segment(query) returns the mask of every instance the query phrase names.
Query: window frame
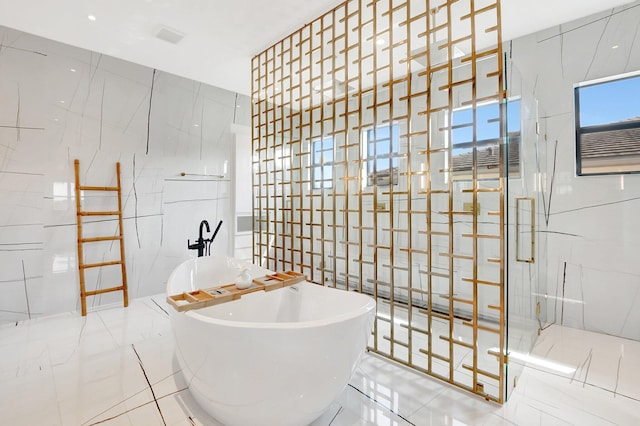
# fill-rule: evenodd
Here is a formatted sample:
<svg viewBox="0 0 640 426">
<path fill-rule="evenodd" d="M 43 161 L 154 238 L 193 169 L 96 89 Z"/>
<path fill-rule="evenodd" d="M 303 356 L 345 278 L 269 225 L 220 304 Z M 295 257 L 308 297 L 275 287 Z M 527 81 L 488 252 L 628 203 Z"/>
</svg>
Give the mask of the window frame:
<svg viewBox="0 0 640 426">
<path fill-rule="evenodd" d="M 334 188 L 333 179 L 334 170 L 333 169 L 335 152 L 334 139 L 330 136 L 313 138 L 311 141 L 310 160 L 311 177 L 310 181 L 312 190 L 330 190 Z M 321 149 L 316 152 L 321 152 L 321 158 L 325 156 L 322 153 L 331 151 L 332 155 L 332 161 L 315 162 L 315 156 L 316 150 L 314 149 L 316 144 L 320 144 Z M 328 166 L 331 174 L 329 179 L 324 178 L 324 168 Z M 330 142 L 332 148 L 325 148 L 324 145 L 326 142 Z M 316 172 L 320 168 L 320 173 Z"/>
<path fill-rule="evenodd" d="M 628 79 L 640 78 L 640 71 L 635 72 L 619 74 L 599 79 L 582 82 L 574 84 L 573 88 L 574 104 L 575 147 L 575 173 L 576 177 L 591 176 L 614 175 L 640 174 L 640 159 L 637 163 L 637 170 L 589 172 L 584 172 L 582 165 L 582 136 L 586 134 L 601 133 L 619 130 L 636 129 L 640 129 L 640 119 L 636 120 L 621 121 L 587 126 L 580 126 L 580 101 L 579 90 L 583 88 L 611 83 L 621 81 Z M 616 165 L 612 165 L 608 167 L 616 167 Z"/>
<path fill-rule="evenodd" d="M 498 151 L 513 146 L 517 148 L 518 154 L 517 169 L 514 170 L 510 167 L 508 151 L 505 154 L 506 157 L 504 165 L 507 176 L 511 178 L 517 178 L 521 177 L 522 159 L 522 138 L 523 132 L 522 111 L 523 99 L 519 96 L 515 96 L 506 100 L 506 102 L 496 101 L 491 101 L 476 105 L 476 109 L 487 107 L 493 105 L 497 105 L 499 109 L 499 116 L 504 114 L 504 128 L 500 129 L 498 137 L 494 138 L 480 139 L 476 141 L 455 142 L 452 132 L 450 145 L 452 153 L 451 160 L 451 173 L 454 180 L 468 180 L 472 179 L 473 170 L 463 170 L 455 171 L 453 164 L 454 158 L 453 151 L 456 149 L 464 149 L 476 147 L 477 149 L 489 148 L 497 145 Z M 519 115 L 518 130 L 510 132 L 508 126 L 508 105 L 519 102 Z M 488 180 L 500 178 L 501 165 L 499 164 L 494 173 L 491 169 L 483 169 L 478 171 L 476 177 L 479 180 Z M 472 105 L 454 109 L 451 114 L 452 126 L 453 129 L 453 116 L 456 112 L 473 110 Z M 514 142 L 512 138 L 517 138 L 517 142 Z"/>
<path fill-rule="evenodd" d="M 363 169 L 363 187 L 367 188 L 393 186 L 398 185 L 399 167 L 399 158 L 403 156 L 400 153 L 400 125 L 396 122 L 369 127 L 362 130 L 363 161 L 365 165 Z M 380 143 L 384 143 L 388 139 L 376 139 L 370 143 L 369 138 L 370 131 L 376 133 L 377 129 L 389 129 L 389 135 L 388 140 L 390 143 L 390 152 L 387 154 L 378 155 L 376 150 L 376 154 L 369 153 L 369 145 L 373 144 L 377 146 Z M 382 170 L 390 170 L 389 183 L 385 185 L 376 183 L 377 177 L 369 177 L 373 173 L 378 173 L 376 162 L 379 160 L 391 160 L 391 168 Z M 374 164 L 371 172 L 370 165 Z M 371 178 L 374 183 L 369 183 Z M 396 168 L 396 174 L 392 172 Z M 394 134 L 396 135 L 395 141 Z"/>
</svg>

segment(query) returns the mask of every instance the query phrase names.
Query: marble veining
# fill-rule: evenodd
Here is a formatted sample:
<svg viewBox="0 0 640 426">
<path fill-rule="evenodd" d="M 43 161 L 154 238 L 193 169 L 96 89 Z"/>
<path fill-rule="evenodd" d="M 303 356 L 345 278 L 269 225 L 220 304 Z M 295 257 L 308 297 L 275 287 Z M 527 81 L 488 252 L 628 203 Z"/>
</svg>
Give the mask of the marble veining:
<svg viewBox="0 0 640 426">
<path fill-rule="evenodd" d="M 538 106 L 540 131 L 537 146 L 548 155 L 532 156 L 524 155 L 522 160 L 525 167 L 534 160 L 538 161 L 539 185 L 542 197 L 538 222 L 543 224 L 538 234 L 546 239 L 545 251 L 539 258 L 544 264 L 540 270 L 548 286 L 539 293 L 540 300 L 546 301 L 546 322 L 553 323 L 640 340 L 640 311 L 636 308 L 640 302 L 640 267 L 634 254 L 640 249 L 636 236 L 640 233 L 636 212 L 640 198 L 640 174 L 576 176 L 575 152 L 574 85 L 585 81 L 612 76 L 640 69 L 640 44 L 638 38 L 640 15 L 640 2 L 635 2 L 514 40 L 509 43 L 509 66 L 519 72 L 522 86 L 531 87 Z"/>
<path fill-rule="evenodd" d="M 95 425 L 100 424 L 164 425 L 168 424 L 221 425 L 203 411 L 192 398 L 174 357 L 174 346 L 164 294 L 134 300 L 126 310 L 117 305 L 99 307 L 83 317 L 73 312 L 0 325 L 0 409 L 7 424 Z M 514 392 L 502 407 L 373 355 L 367 355 L 344 391 L 312 426 L 379 425 L 461 425 L 494 424 L 522 425 L 553 424 L 561 425 L 582 424 L 634 425 L 640 422 L 640 342 L 554 325 L 545 329 L 530 353 L 512 354 L 512 363 L 524 364 Z"/>
<path fill-rule="evenodd" d="M 0 324 L 78 309 L 78 298 L 73 160 L 80 158 L 82 182 L 91 185 L 115 185 L 115 161 L 122 164 L 125 250 L 131 298 L 161 292 L 170 270 L 191 255 L 186 246 L 201 219 L 225 221 L 212 250 L 227 255 L 231 246 L 233 215 L 230 177 L 233 173 L 231 162 L 235 131 L 250 124 L 250 102 L 248 97 L 93 52 L 73 47 L 0 26 L 0 151 L 0 265 L 0 287 L 4 295 L 0 302 Z M 117 221 L 107 218 L 85 220 L 87 235 L 109 235 L 115 231 Z M 119 279 L 114 271 L 104 269 L 87 275 L 87 283 L 96 288 L 116 284 Z M 83 203 L 88 209 L 110 210 L 116 200 L 110 195 L 85 194 Z M 115 253 L 113 244 L 84 245 L 87 259 L 108 260 Z M 121 295 L 115 293 L 90 298 L 90 307 L 116 302 Z M 207 183 L 181 174 L 223 176 Z"/>
</svg>

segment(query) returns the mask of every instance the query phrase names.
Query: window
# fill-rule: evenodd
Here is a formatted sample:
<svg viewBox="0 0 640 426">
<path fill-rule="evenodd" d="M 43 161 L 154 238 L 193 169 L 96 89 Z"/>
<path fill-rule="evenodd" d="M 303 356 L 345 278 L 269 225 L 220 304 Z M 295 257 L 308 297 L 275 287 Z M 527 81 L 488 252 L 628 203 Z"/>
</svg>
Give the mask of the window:
<svg viewBox="0 0 640 426">
<path fill-rule="evenodd" d="M 382 186 L 397 185 L 398 181 L 398 160 L 399 132 L 398 125 L 394 125 L 388 126 L 382 126 L 372 129 L 367 130 L 365 134 L 365 152 L 367 180 L 367 186 Z"/>
<path fill-rule="evenodd" d="M 602 81 L 588 82 L 579 84 L 574 88 L 576 132 L 576 175 L 612 174 L 640 172 L 640 102 L 640 75 L 625 75 Z"/>
<path fill-rule="evenodd" d="M 333 138 L 316 139 L 312 141 L 311 178 L 313 186 L 313 189 L 330 189 L 333 185 Z"/>
<path fill-rule="evenodd" d="M 494 178 L 499 177 L 500 163 L 502 144 L 500 125 L 500 104 L 496 102 L 476 107 L 476 138 L 474 142 L 473 109 L 469 108 L 460 109 L 453 112 L 452 148 L 453 146 L 452 167 L 454 176 L 462 179 L 471 177 L 473 170 L 473 146 L 477 148 L 477 178 Z M 515 176 L 519 175 L 521 128 L 520 99 L 506 102 L 506 117 L 508 137 L 508 176 Z"/>
</svg>

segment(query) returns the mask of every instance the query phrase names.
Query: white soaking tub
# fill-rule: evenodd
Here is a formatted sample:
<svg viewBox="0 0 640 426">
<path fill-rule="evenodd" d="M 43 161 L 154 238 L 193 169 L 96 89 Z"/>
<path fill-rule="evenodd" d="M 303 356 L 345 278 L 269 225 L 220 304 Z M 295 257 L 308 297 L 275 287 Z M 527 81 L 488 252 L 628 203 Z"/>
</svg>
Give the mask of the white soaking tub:
<svg viewBox="0 0 640 426">
<path fill-rule="evenodd" d="M 191 392 L 200 405 L 213 417 L 228 426 L 306 425 L 321 415 L 346 386 L 366 347 L 372 327 L 375 308 L 375 301 L 366 295 L 321 286 L 304 281 L 295 285 L 268 292 L 260 291 L 245 295 L 239 300 L 181 313 L 171 308 L 170 315 L 176 342 L 176 355 Z M 170 275 L 167 286 L 167 295 L 173 295 L 234 282 L 244 265 L 231 258 L 217 257 L 202 257 L 181 263 Z M 253 279 L 272 272 L 251 264 L 249 268 Z"/>
</svg>

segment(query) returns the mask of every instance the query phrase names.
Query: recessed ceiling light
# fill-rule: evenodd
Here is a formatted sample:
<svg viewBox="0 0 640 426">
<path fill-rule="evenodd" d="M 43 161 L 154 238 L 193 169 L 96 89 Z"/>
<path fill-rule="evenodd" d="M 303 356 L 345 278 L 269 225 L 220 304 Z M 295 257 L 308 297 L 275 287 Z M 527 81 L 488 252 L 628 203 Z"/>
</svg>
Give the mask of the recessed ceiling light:
<svg viewBox="0 0 640 426">
<path fill-rule="evenodd" d="M 77 70 L 73 68 L 71 68 L 70 71 L 75 73 Z"/>
<path fill-rule="evenodd" d="M 199 127 L 199 124 L 193 124 L 193 127 Z"/>
<path fill-rule="evenodd" d="M 379 38 L 376 40 L 376 44 L 380 46 L 386 44 L 386 40 L 382 38 Z"/>
<path fill-rule="evenodd" d="M 66 102 L 63 100 L 58 101 L 62 104 L 63 104 Z"/>
<path fill-rule="evenodd" d="M 96 19 L 95 15 L 88 15 L 87 19 L 88 18 L 91 21 L 95 21 Z"/>
<path fill-rule="evenodd" d="M 619 48 L 619 45 L 616 45 L 612 46 L 612 49 L 616 49 Z"/>
</svg>

